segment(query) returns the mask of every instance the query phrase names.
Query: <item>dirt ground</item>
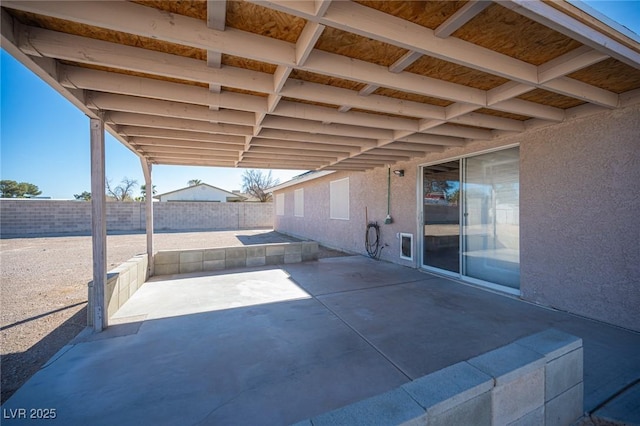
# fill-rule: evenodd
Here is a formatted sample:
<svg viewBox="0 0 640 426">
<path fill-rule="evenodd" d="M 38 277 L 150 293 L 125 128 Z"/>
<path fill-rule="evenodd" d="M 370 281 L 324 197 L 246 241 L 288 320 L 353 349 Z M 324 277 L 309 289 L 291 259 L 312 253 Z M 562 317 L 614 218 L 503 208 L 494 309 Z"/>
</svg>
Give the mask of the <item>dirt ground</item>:
<svg viewBox="0 0 640 426">
<path fill-rule="evenodd" d="M 86 326 L 87 283 L 92 280 L 92 252 L 90 236 L 62 236 L 56 237 L 0 239 L 0 337 L 1 403 L 5 401 L 50 358 Z M 236 246 L 297 240 L 270 230 L 236 230 L 234 231 L 175 233 L 157 233 L 154 238 L 154 250 L 163 250 Z M 135 255 L 146 252 L 146 236 L 142 234 L 108 235 L 107 242 L 107 270 L 112 269 Z M 330 257 L 346 255 L 340 252 L 321 247 L 319 257 Z"/>
</svg>

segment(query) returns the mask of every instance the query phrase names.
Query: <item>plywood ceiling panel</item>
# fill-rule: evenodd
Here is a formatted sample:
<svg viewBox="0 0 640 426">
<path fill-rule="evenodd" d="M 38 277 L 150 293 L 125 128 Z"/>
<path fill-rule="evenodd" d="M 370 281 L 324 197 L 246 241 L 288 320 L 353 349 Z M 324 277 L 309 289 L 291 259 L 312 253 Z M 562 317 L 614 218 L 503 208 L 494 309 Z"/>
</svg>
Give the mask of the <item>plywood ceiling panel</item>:
<svg viewBox="0 0 640 426">
<path fill-rule="evenodd" d="M 454 32 L 453 36 L 480 46 L 493 50 L 534 65 L 540 65 L 571 51 L 581 46 L 581 43 L 527 18 L 503 7 L 498 4 L 493 4 L 480 13 L 466 25 Z"/>
</svg>

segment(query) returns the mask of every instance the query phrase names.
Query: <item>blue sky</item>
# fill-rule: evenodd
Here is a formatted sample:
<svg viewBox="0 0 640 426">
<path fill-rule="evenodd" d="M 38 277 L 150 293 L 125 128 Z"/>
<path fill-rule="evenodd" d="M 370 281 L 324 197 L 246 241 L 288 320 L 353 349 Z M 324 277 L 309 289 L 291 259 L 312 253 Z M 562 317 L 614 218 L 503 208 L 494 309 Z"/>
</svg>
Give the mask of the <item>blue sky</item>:
<svg viewBox="0 0 640 426">
<path fill-rule="evenodd" d="M 36 184 L 42 190 L 42 196 L 71 200 L 75 194 L 90 190 L 89 119 L 81 112 L 2 49 L 0 56 L 0 178 Z M 166 166 L 154 166 L 153 177 L 158 193 L 168 192 L 186 186 L 189 179 L 198 179 L 215 186 L 228 190 L 240 189 L 243 169 Z M 106 175 L 115 184 L 125 177 L 136 179 L 140 185 L 144 182 L 139 158 L 107 133 L 106 140 Z M 640 1 L 586 1 L 587 5 L 640 34 Z M 272 172 L 282 182 L 302 172 L 286 170 Z"/>
</svg>

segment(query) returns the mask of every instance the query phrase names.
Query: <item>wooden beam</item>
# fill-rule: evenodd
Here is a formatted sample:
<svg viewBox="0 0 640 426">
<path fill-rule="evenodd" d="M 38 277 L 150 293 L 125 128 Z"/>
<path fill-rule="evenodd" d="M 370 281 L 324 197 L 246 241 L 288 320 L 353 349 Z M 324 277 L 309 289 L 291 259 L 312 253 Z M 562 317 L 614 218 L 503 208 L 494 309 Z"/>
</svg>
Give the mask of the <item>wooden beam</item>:
<svg viewBox="0 0 640 426">
<path fill-rule="evenodd" d="M 242 160 L 237 163 L 238 168 L 239 167 L 271 169 L 282 169 L 305 170 L 316 169 L 323 165 L 322 163 L 317 163 L 282 160 L 260 160 L 250 159 L 248 160 Z"/>
<path fill-rule="evenodd" d="M 361 96 L 367 96 L 371 94 L 377 90 L 380 87 L 374 84 L 367 84 L 365 87 L 360 90 L 358 94 Z"/>
<path fill-rule="evenodd" d="M 226 21 L 226 0 L 207 0 L 207 27 L 217 30 L 221 31 L 225 31 Z"/>
<path fill-rule="evenodd" d="M 180 152 L 178 153 L 171 153 L 151 151 L 146 151 L 145 155 L 156 160 L 165 159 L 192 160 L 220 161 L 224 163 L 225 162 L 235 161 L 238 159 L 238 155 L 210 155 L 192 154 Z"/>
<path fill-rule="evenodd" d="M 272 114 L 277 116 L 281 116 L 301 119 L 343 124 L 372 128 L 387 129 L 394 129 L 416 131 L 418 130 L 418 124 L 417 120 L 406 119 L 381 115 L 364 113 L 351 111 L 346 113 L 341 113 L 336 109 L 288 101 L 281 101 Z"/>
<path fill-rule="evenodd" d="M 360 166 L 362 167 L 345 165 L 338 164 L 334 164 L 336 165 L 328 166 L 324 167 L 323 170 L 341 171 L 364 172 L 372 169 L 376 167 L 372 166 Z"/>
<path fill-rule="evenodd" d="M 145 216 L 146 220 L 145 224 L 146 232 L 146 239 L 148 262 L 147 272 L 149 277 L 154 276 L 154 253 L 153 234 L 154 226 L 153 203 L 152 165 L 146 158 L 140 158 L 142 168 L 145 181 L 146 194 L 145 195 Z M 144 281 L 144 277 L 138 277 L 138 279 Z"/>
<path fill-rule="evenodd" d="M 238 153 L 244 149 L 244 144 L 225 144 L 206 142 L 197 142 L 186 140 L 165 139 L 144 137 L 130 137 L 128 141 L 143 150 L 149 147 L 178 148 L 197 149 L 214 151 L 218 152 L 225 151 Z"/>
<path fill-rule="evenodd" d="M 491 129 L 506 130 L 510 131 L 523 132 L 525 129 L 524 123 L 521 121 L 501 117 L 497 117 L 484 114 L 474 113 L 469 113 L 469 114 L 449 120 L 454 123 L 458 123 L 471 126 L 488 128 Z"/>
<path fill-rule="evenodd" d="M 429 134 L 416 133 L 402 137 L 394 137 L 393 139 L 396 141 L 402 142 L 421 143 L 430 145 L 453 146 L 463 146 L 467 143 L 465 140 L 460 138 L 447 136 L 427 135 Z"/>
<path fill-rule="evenodd" d="M 434 36 L 441 38 L 446 38 L 448 37 L 464 25 L 491 4 L 491 1 L 479 0 L 471 0 L 467 3 L 444 22 L 434 30 Z"/>
<path fill-rule="evenodd" d="M 277 154 L 283 157 L 329 157 L 327 158 L 336 157 L 334 158 L 347 156 L 351 153 L 337 150 L 332 151 L 308 149 L 301 149 L 282 147 L 274 147 L 268 146 L 252 145 L 250 149 L 244 153 L 273 154 Z"/>
<path fill-rule="evenodd" d="M 91 301 L 93 309 L 92 315 L 94 332 L 99 333 L 108 327 L 108 315 L 106 299 L 107 272 L 106 267 L 106 212 L 105 175 L 105 163 L 104 122 L 98 118 L 90 118 L 91 165 L 91 186 L 92 196 L 91 200 L 92 210 L 92 242 L 93 264 L 93 300 Z"/>
<path fill-rule="evenodd" d="M 535 89 L 532 86 L 512 81 L 504 84 L 488 91 L 487 94 L 487 105 L 492 105 L 496 103 L 516 97 Z"/>
<path fill-rule="evenodd" d="M 376 149 L 374 149 L 364 153 L 355 155 L 349 159 L 352 160 L 371 160 L 376 161 L 380 160 L 384 162 L 385 161 L 408 161 L 412 158 L 407 155 L 390 155 L 382 153 L 376 153 Z"/>
<path fill-rule="evenodd" d="M 454 101 L 480 105 L 486 105 L 485 91 L 437 79 L 410 73 L 397 74 L 390 72 L 386 67 L 314 49 L 301 69 L 312 72 L 350 80 L 374 86 L 391 88 L 395 90 Z M 347 2 L 338 2 L 332 4 L 345 3 Z"/>
<path fill-rule="evenodd" d="M 377 155 L 382 156 L 403 156 L 420 157 L 424 156 L 427 151 L 423 150 L 394 149 L 393 144 L 388 144 L 381 148 L 375 148 L 368 151 L 367 150 L 367 154 Z"/>
<path fill-rule="evenodd" d="M 102 91 L 115 91 L 138 97 L 154 97 L 155 93 L 159 97 L 176 101 L 202 104 L 210 102 L 224 108 L 237 109 L 257 113 L 266 111 L 265 99 L 258 96 L 228 92 L 217 95 L 211 94 L 205 89 L 190 86 L 116 74 L 112 75 L 103 71 L 87 70 L 75 67 L 65 68 L 65 80 L 69 85 Z M 434 118 L 444 118 L 444 109 L 436 106 L 407 101 L 403 101 L 373 94 L 367 98 L 360 97 L 354 91 L 295 80 L 288 80 L 281 92 L 283 96 L 324 103 L 339 102 L 363 109 L 399 115 Z M 337 116 L 334 110 L 325 107 L 322 119 L 358 124 L 352 116 Z M 199 116 L 205 118 L 209 117 L 222 121 L 231 116 L 228 112 L 222 112 L 216 116 L 202 109 Z M 355 113 L 369 121 L 380 122 L 380 115 L 360 115 L 366 113 Z M 251 118 L 246 115 L 236 119 L 248 124 Z M 276 115 L 298 116 L 295 114 L 284 114 L 281 108 Z M 394 121 L 385 117 L 386 122 L 391 128 Z M 137 99 L 137 106 L 144 99 Z M 400 128 L 408 129 L 403 123 Z M 284 75 L 281 81 L 287 80 Z"/>
<path fill-rule="evenodd" d="M 332 135 L 317 134 L 279 129 L 266 128 L 261 130 L 259 137 L 263 138 L 281 140 L 300 142 L 307 142 L 333 145 L 346 146 L 360 149 L 368 147 L 373 147 L 377 145 L 376 140 L 355 137 L 351 137 Z"/>
<path fill-rule="evenodd" d="M 314 12 L 315 16 L 322 17 L 326 12 L 330 5 L 332 0 L 314 0 L 315 7 L 315 11 Z"/>
<path fill-rule="evenodd" d="M 386 96 L 376 95 L 369 95 L 364 97 L 356 91 L 293 79 L 289 79 L 281 91 L 281 95 L 293 98 L 324 103 L 346 105 L 356 108 L 399 115 L 406 115 L 423 118 L 433 118 L 444 119 L 444 108 L 433 105 L 410 101 L 391 98 Z"/>
<path fill-rule="evenodd" d="M 336 152 L 342 155 L 348 155 L 354 153 L 360 152 L 361 148 L 352 146 L 346 146 L 309 142 L 285 140 L 271 139 L 258 137 L 254 137 L 251 142 L 252 148 L 257 147 L 266 147 L 292 149 L 301 152 L 305 152 L 309 150 L 320 152 Z"/>
<path fill-rule="evenodd" d="M 246 136 L 253 133 L 252 128 L 247 126 L 241 126 L 228 124 L 210 123 L 199 121 L 174 118 L 122 112 L 110 112 L 105 115 L 105 121 L 121 125 L 125 125 L 157 128 L 189 131 L 226 134 Z"/>
<path fill-rule="evenodd" d="M 348 166 L 350 165 L 362 167 L 371 167 L 373 168 L 383 166 L 389 164 L 395 163 L 396 161 L 390 159 L 388 160 L 378 160 L 366 159 L 350 158 L 334 163 L 329 166 L 341 165 Z"/>
<path fill-rule="evenodd" d="M 152 164 L 161 165 L 191 166 L 221 167 L 233 168 L 236 164 L 236 161 L 223 161 L 201 160 L 185 160 L 166 158 L 150 158 L 149 160 Z"/>
<path fill-rule="evenodd" d="M 550 81 L 545 84 L 543 88 L 550 89 L 555 92 L 583 100 L 592 103 L 609 108 L 616 108 L 619 104 L 619 96 L 614 93 L 579 81 L 568 77 L 561 77 Z"/>
<path fill-rule="evenodd" d="M 538 75 L 539 83 L 545 83 L 554 79 L 564 76 L 602 61 L 610 57 L 603 53 L 586 46 L 581 46 L 559 57 L 538 66 Z"/>
<path fill-rule="evenodd" d="M 511 99 L 493 104 L 490 108 L 500 111 L 528 116 L 558 122 L 565 120 L 565 114 L 563 109 L 543 105 L 519 99 Z"/>
<path fill-rule="evenodd" d="M 44 56 L 76 62 L 121 69 L 183 80 L 189 80 L 211 84 L 218 84 L 238 88 L 246 88 L 250 84 L 249 89 L 256 92 L 271 93 L 273 89 L 273 78 L 271 74 L 231 67 L 224 67 L 220 69 L 209 68 L 203 61 L 130 46 L 61 33 L 34 27 L 29 27 L 29 40 Z"/>
<path fill-rule="evenodd" d="M 393 73 L 399 73 L 405 70 L 409 66 L 424 55 L 420 53 L 413 51 L 408 51 L 407 53 L 393 63 L 393 64 L 389 66 L 389 71 Z"/>
<path fill-rule="evenodd" d="M 381 139 L 390 138 L 393 134 L 391 130 L 380 129 L 376 129 L 360 126 L 354 126 L 339 124 L 323 124 L 319 122 L 286 117 L 268 116 L 263 120 L 262 125 L 265 128 L 303 132 L 328 135 L 333 135 L 369 139 Z"/>
<path fill-rule="evenodd" d="M 243 150 L 231 150 L 201 149 L 193 147 L 160 146 L 153 144 L 139 146 L 140 150 L 149 155 L 163 154 L 170 155 L 179 154 L 198 155 L 204 158 L 212 157 L 215 158 L 221 158 L 237 159 L 239 154 Z"/>
<path fill-rule="evenodd" d="M 325 28 L 325 26 L 312 22 L 307 22 L 300 35 L 296 43 L 296 64 L 300 65 L 304 64 L 315 45 Z"/>
<path fill-rule="evenodd" d="M 241 146 L 244 142 L 244 137 L 240 136 L 219 134 L 214 134 L 198 132 L 146 127 L 126 126 L 119 126 L 118 132 L 123 135 L 129 137 L 151 138 L 159 140 L 179 140 L 187 142 L 191 141 L 196 142 L 214 143 L 220 145 Z"/>
<path fill-rule="evenodd" d="M 301 162 L 314 163 L 320 164 L 323 163 L 337 160 L 338 157 L 334 156 L 322 156 L 300 155 L 277 153 L 254 152 L 250 150 L 244 152 L 242 155 L 243 160 L 249 161 L 251 159 L 258 161 L 268 160 L 273 161 L 282 159 L 283 157 L 289 160 L 297 160 Z"/>
<path fill-rule="evenodd" d="M 206 106 L 210 104 L 210 95 L 208 90 L 200 87 L 148 78 L 115 73 L 67 65 L 60 65 L 60 84 L 66 87 L 79 88 L 117 94 L 137 96 Z"/>
<path fill-rule="evenodd" d="M 219 94 L 211 94 L 210 102 L 224 108 L 255 112 L 256 116 L 256 125 L 261 121 L 258 119 L 259 115 L 269 112 L 269 105 L 274 103 L 267 98 L 248 94 L 229 92 L 226 91 Z"/>
<path fill-rule="evenodd" d="M 254 113 L 240 111 L 224 110 L 213 111 L 206 107 L 196 105 L 122 95 L 99 92 L 88 92 L 87 103 L 93 105 L 101 110 L 108 111 L 106 110 L 143 114 L 166 117 L 181 118 L 188 120 L 194 120 L 210 122 L 236 124 L 247 126 L 253 126 L 255 118 Z"/>
<path fill-rule="evenodd" d="M 63 81 L 69 86 L 106 92 L 113 92 L 141 97 L 155 98 L 202 105 L 213 104 L 221 107 L 254 112 L 267 112 L 265 98 L 245 94 L 226 92 L 218 95 L 209 93 L 206 89 L 175 83 L 166 82 L 138 77 L 108 73 L 103 71 L 89 70 L 77 67 L 65 67 Z M 444 108 L 416 102 L 398 100 L 384 96 L 374 95 L 364 98 L 360 96 L 354 91 L 313 83 L 289 79 L 279 94 L 293 98 L 324 103 L 336 103 L 347 104 L 354 107 L 392 114 L 429 118 L 444 118 Z M 276 86 L 286 81 L 290 68 L 278 67 L 274 76 Z M 249 84 L 249 89 L 256 89 Z"/>
<path fill-rule="evenodd" d="M 435 135 L 448 136 L 469 139 L 478 139 L 487 140 L 492 139 L 493 135 L 490 130 L 458 126 L 447 124 L 442 124 L 442 125 L 425 130 L 423 133 Z"/>
<path fill-rule="evenodd" d="M 445 146 L 441 145 L 434 145 L 418 143 L 402 142 L 395 141 L 393 142 L 382 146 L 392 149 L 397 150 L 419 151 L 424 153 L 435 152 L 440 152 L 444 151 Z"/>
</svg>

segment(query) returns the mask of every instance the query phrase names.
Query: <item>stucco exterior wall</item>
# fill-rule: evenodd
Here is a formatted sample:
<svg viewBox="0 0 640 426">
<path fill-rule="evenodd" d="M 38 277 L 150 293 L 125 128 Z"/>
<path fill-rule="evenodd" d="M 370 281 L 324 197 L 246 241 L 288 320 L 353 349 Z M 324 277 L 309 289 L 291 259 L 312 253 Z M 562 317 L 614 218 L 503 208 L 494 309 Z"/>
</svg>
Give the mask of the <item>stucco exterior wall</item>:
<svg viewBox="0 0 640 426">
<path fill-rule="evenodd" d="M 387 212 L 387 168 L 383 167 L 366 172 L 340 172 L 278 190 L 275 194 L 285 194 L 285 215 L 273 217 L 276 231 L 315 240 L 325 245 L 365 255 L 365 207 L 370 220 L 380 223 L 383 248 L 381 259 L 417 268 L 421 260 L 417 247 L 419 237 L 417 192 L 419 166 L 497 148 L 520 145 L 520 198 L 521 298 L 634 330 L 640 330 L 640 233 L 638 186 L 640 182 L 640 105 L 621 110 L 603 113 L 532 131 L 524 135 L 477 142 L 394 165 L 391 170 L 405 169 L 405 177 L 391 176 L 391 225 L 383 225 Z M 350 178 L 350 221 L 329 219 L 329 182 L 345 177 Z M 414 258 L 412 262 L 400 259 L 400 241 L 397 235 L 402 232 L 414 234 Z M 304 187 L 304 217 L 294 217 L 294 190 Z"/>
<path fill-rule="evenodd" d="M 3 199 L 0 202 L 0 235 L 4 237 L 61 234 L 89 234 L 91 230 L 91 203 L 83 201 L 54 200 Z M 273 203 L 224 203 L 190 202 L 164 203 L 154 202 L 154 230 L 207 230 L 264 228 L 273 226 Z M 137 202 L 107 202 L 106 206 L 107 220 L 107 230 L 123 232 L 146 230 L 145 204 Z"/>
<path fill-rule="evenodd" d="M 524 139 L 521 148 L 521 276 L 523 297 L 528 300 L 640 331 L 640 161 L 640 105 L 578 120 L 538 131 Z"/>
</svg>

